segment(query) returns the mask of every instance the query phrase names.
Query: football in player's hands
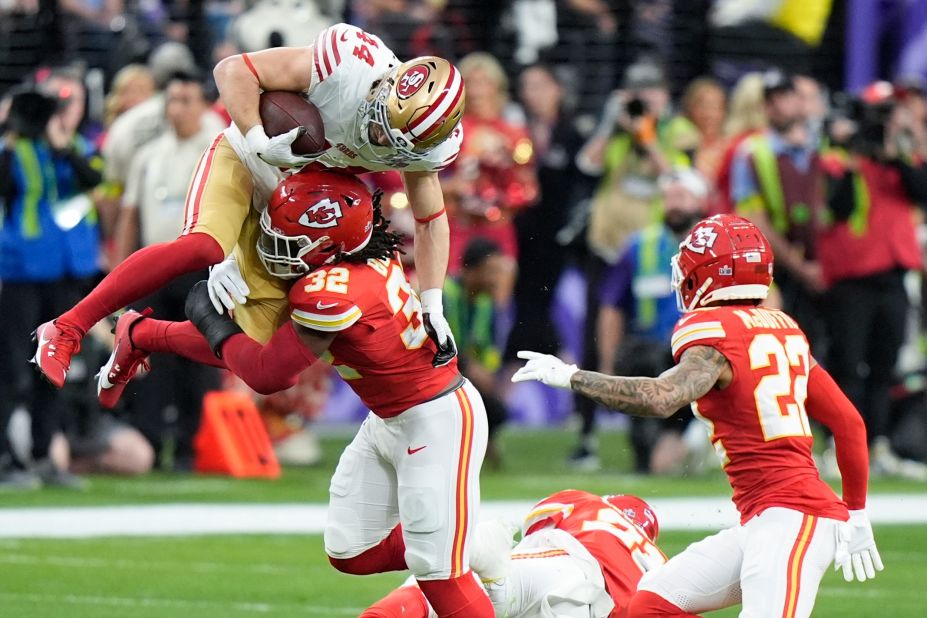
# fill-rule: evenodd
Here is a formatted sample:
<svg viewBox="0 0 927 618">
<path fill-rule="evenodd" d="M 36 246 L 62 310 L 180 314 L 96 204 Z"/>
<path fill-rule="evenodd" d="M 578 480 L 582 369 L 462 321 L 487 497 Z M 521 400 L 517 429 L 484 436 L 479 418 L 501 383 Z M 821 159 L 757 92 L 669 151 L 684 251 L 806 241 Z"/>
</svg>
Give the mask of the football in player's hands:
<svg viewBox="0 0 927 618">
<path fill-rule="evenodd" d="M 323 122 L 316 106 L 296 93 L 285 91 L 269 91 L 261 94 L 259 104 L 259 112 L 266 135 L 271 138 L 290 133 L 293 129 L 301 128 L 291 145 L 292 154 L 305 156 L 316 154 L 325 150 L 326 143 Z"/>
</svg>

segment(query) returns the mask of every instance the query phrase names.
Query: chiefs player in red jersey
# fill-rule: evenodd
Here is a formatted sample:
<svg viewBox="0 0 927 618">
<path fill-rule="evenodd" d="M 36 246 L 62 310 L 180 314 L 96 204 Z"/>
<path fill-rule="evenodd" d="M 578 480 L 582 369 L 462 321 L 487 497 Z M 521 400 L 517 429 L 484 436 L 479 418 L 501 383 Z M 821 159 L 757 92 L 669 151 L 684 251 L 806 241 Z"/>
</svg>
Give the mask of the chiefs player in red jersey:
<svg viewBox="0 0 927 618">
<path fill-rule="evenodd" d="M 741 518 L 741 524 L 700 541 L 642 579 L 628 614 L 633 617 L 685 616 L 742 603 L 742 616 L 809 617 L 819 583 L 832 560 L 849 581 L 870 579 L 882 566 L 865 509 L 868 477 L 868 458 L 864 425 L 860 415 L 825 370 L 810 357 L 808 341 L 791 316 L 759 306 L 771 283 L 773 258 L 768 241 L 753 224 L 739 217 L 721 215 L 700 221 L 682 244 L 673 262 L 674 281 L 682 315 L 671 339 L 676 366 L 656 378 L 613 377 L 578 369 L 552 356 L 523 352 L 519 355 L 529 361 L 512 379 L 518 381 L 531 379 L 573 390 L 610 407 L 633 415 L 666 417 L 687 403 L 709 428 L 713 444 L 724 465 Z M 827 426 L 834 434 L 843 484 L 842 500 L 821 480 L 813 461 L 809 415 Z"/>
<path fill-rule="evenodd" d="M 524 538 L 512 549 L 512 531 L 499 522 L 483 522 L 478 529 L 471 565 L 485 586 L 499 617 L 514 618 L 550 617 L 567 618 L 623 618 L 643 574 L 663 564 L 667 560 L 655 544 L 659 529 L 657 518 L 647 502 L 633 495 L 600 496 L 579 490 L 563 490 L 543 499 L 532 508 L 521 527 Z M 430 618 L 434 615 L 420 589 L 410 582 L 368 608 L 359 618 Z"/>
<path fill-rule="evenodd" d="M 440 617 L 492 617 L 492 604 L 469 571 L 469 545 L 479 501 L 479 474 L 488 436 L 484 406 L 476 389 L 457 372 L 456 359 L 441 367 L 432 366 L 437 347 L 424 330 L 420 303 L 395 256 L 400 237 L 388 230 L 377 201 L 358 179 L 329 172 L 310 171 L 291 176 L 278 186 L 262 216 L 257 251 L 270 274 L 294 280 L 289 292 L 290 316 L 264 346 L 248 336 L 228 315 L 215 312 L 204 280 L 193 287 L 187 300 L 186 313 L 198 332 L 187 323 L 159 321 L 134 312 L 123 316 L 117 326 L 117 345 L 148 352 L 181 352 L 197 361 L 226 366 L 257 391 L 268 394 L 294 385 L 301 371 L 322 359 L 332 364 L 371 410 L 352 443 L 344 450 L 331 482 L 329 512 L 323 540 L 332 565 L 344 573 L 363 574 L 409 569 Z"/>
</svg>

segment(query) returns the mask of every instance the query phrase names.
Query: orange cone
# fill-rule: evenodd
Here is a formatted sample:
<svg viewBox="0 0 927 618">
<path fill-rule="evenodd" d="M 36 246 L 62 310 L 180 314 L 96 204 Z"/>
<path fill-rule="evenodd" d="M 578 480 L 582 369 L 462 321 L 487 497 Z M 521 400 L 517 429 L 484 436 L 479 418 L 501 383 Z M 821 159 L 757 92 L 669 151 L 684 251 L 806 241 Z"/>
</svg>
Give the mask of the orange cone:
<svg viewBox="0 0 927 618">
<path fill-rule="evenodd" d="M 281 471 L 266 430 L 253 402 L 246 394 L 222 391 L 209 393 L 204 397 L 202 422 L 194 441 L 196 454 L 195 467 L 196 472 L 228 475 L 239 478 L 250 477 L 279 478 Z"/>
</svg>

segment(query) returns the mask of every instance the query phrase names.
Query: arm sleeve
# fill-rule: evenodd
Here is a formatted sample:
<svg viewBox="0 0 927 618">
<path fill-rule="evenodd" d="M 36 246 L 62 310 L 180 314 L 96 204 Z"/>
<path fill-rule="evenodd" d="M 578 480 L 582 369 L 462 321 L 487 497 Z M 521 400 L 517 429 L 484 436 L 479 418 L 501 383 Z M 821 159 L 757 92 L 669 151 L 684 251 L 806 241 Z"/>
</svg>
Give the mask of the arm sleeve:
<svg viewBox="0 0 927 618">
<path fill-rule="evenodd" d="M 835 441 L 837 462 L 841 473 L 843 486 L 843 498 L 850 510 L 857 510 L 865 507 L 868 479 L 869 463 L 865 425 L 859 413 L 826 370 L 815 364 L 809 373 L 808 392 L 806 407 L 808 414 L 825 425 L 832 431 Z"/>
<path fill-rule="evenodd" d="M 232 336 L 222 345 L 222 357 L 227 367 L 257 392 L 265 395 L 284 390 L 295 385 L 301 372 L 318 360 L 314 353 L 302 342 L 292 322 L 289 322 L 276 331 L 268 343 L 263 346 L 243 333 Z"/>
<path fill-rule="evenodd" d="M 832 181 L 831 192 L 828 201 L 828 205 L 835 219 L 841 222 L 846 221 L 852 213 L 855 207 L 855 193 L 852 172 L 847 172 L 838 178 Z"/>
</svg>

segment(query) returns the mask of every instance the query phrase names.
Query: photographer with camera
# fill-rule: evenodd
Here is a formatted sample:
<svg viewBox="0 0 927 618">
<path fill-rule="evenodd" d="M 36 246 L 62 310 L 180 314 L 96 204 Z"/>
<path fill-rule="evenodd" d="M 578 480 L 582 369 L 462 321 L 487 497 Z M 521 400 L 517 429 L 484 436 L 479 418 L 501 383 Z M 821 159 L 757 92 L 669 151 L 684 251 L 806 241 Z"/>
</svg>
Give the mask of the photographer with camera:
<svg viewBox="0 0 927 618">
<path fill-rule="evenodd" d="M 43 484 L 80 488 L 83 481 L 57 466 L 50 454 L 53 435 L 60 429 L 67 410 L 63 396 L 41 380 L 25 361 L 32 356 L 30 335 L 33 325 L 54 316 L 79 296 L 98 272 L 99 236 L 96 213 L 88 193 L 102 178 L 92 164 L 92 149 L 77 130 L 84 113 L 84 89 L 80 78 L 67 70 L 55 70 L 37 87 L 31 84 L 21 87 L 11 97 L 6 125 L 0 144 L 0 276 L 0 321 L 4 325 L 0 332 L 0 474 L 0 489 L 33 489 Z M 24 406 L 32 416 L 32 462 L 20 462 L 13 454 L 6 434 L 10 417 L 17 406 Z"/>
<path fill-rule="evenodd" d="M 748 137 L 738 148 L 731 166 L 731 193 L 736 213 L 751 220 L 768 239 L 776 257 L 774 279 L 782 300 L 783 309 L 797 320 L 808 337 L 814 353 L 823 353 L 824 331 L 820 302 L 824 286 L 816 256 L 816 232 L 825 209 L 823 187 L 823 172 L 820 165 L 819 146 L 807 108 L 803 103 L 792 77 L 776 69 L 763 73 L 763 97 L 768 126 L 765 131 Z"/>
<path fill-rule="evenodd" d="M 592 198 L 587 234 L 589 253 L 585 267 L 588 289 L 583 366 L 598 366 L 594 337 L 598 310 L 598 287 L 605 269 L 618 260 L 631 235 L 653 222 L 659 215 L 658 177 L 677 165 L 690 166 L 699 140 L 698 131 L 690 121 L 671 112 L 668 84 L 661 68 L 651 60 L 641 60 L 630 66 L 625 73 L 621 89 L 614 92 L 606 103 L 598 127 L 577 155 L 577 166 L 582 173 L 601 178 Z M 595 403 L 578 396 L 576 404 L 582 423 L 580 444 L 569 460 L 579 468 L 594 469 L 597 465 L 593 437 Z"/>
<path fill-rule="evenodd" d="M 915 119 L 909 107 L 900 105 L 896 90 L 887 82 L 878 82 L 867 87 L 851 110 L 851 118 L 836 118 L 830 122 L 829 136 L 835 148 L 822 159 L 828 180 L 828 210 L 831 221 L 818 235 L 818 253 L 828 300 L 826 317 L 831 343 L 828 368 L 842 389 L 860 410 L 866 422 L 874 474 L 898 474 L 927 480 L 927 471 L 922 464 L 901 461 L 892 450 L 889 440 L 891 425 L 889 389 L 893 383 L 898 354 L 904 338 L 909 301 L 903 281 L 907 272 L 921 269 L 921 253 L 916 237 L 913 209 L 927 204 L 927 166 L 917 153 Z"/>
</svg>

